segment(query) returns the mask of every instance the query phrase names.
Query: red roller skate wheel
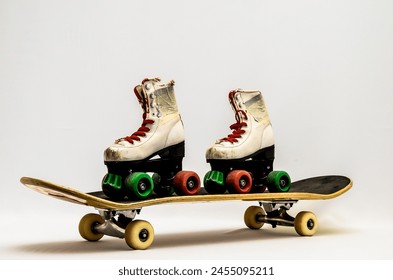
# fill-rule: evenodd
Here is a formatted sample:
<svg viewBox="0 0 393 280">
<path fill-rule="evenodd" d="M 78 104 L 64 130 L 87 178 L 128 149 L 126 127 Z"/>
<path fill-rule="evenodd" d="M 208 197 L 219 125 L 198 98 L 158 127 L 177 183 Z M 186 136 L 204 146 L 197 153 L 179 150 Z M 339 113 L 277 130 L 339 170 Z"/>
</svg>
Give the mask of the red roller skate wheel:
<svg viewBox="0 0 393 280">
<path fill-rule="evenodd" d="M 244 170 L 233 170 L 228 174 L 226 179 L 226 183 L 233 193 L 245 194 L 250 192 L 252 187 L 252 178 L 249 172 L 248 172 Z"/>
<path fill-rule="evenodd" d="M 175 176 L 173 182 L 175 190 L 175 192 L 179 195 L 195 195 L 199 192 L 200 188 L 200 179 L 198 175 L 195 172 L 191 171 L 179 171 Z"/>
</svg>

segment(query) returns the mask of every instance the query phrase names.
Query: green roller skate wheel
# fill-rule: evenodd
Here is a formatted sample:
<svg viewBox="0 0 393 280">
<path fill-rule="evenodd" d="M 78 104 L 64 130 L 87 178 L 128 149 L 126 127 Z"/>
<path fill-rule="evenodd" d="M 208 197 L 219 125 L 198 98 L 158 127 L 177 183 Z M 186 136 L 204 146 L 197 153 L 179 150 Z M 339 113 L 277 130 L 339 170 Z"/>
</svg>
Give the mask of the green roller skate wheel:
<svg viewBox="0 0 393 280">
<path fill-rule="evenodd" d="M 222 194 L 226 192 L 226 188 L 224 184 L 224 175 L 222 172 L 218 171 L 209 171 L 205 174 L 204 178 L 203 183 L 204 181 L 204 187 L 207 192 L 211 194 Z"/>
<path fill-rule="evenodd" d="M 124 198 L 125 194 L 124 195 L 123 184 L 123 180 L 121 176 L 115 174 L 109 173 L 104 176 L 104 177 L 102 181 L 102 189 L 105 195 L 114 200 L 120 200 Z"/>
<path fill-rule="evenodd" d="M 132 198 L 134 197 L 138 199 L 146 199 L 152 194 L 154 186 L 153 179 L 147 174 L 143 172 L 136 172 L 131 174 L 126 178 L 125 183 L 127 190 L 127 195 Z"/>
<path fill-rule="evenodd" d="M 267 180 L 268 188 L 269 192 L 288 192 L 291 186 L 291 181 L 290 177 L 287 172 L 283 171 L 273 171 L 268 174 Z"/>
</svg>

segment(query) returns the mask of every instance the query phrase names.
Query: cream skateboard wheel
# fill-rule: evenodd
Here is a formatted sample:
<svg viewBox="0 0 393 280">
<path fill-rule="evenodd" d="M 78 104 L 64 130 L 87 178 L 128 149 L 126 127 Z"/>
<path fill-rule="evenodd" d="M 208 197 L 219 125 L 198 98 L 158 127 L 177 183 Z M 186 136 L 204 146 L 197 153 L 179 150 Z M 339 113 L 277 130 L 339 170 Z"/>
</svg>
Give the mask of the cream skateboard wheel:
<svg viewBox="0 0 393 280">
<path fill-rule="evenodd" d="M 79 232 L 82 237 L 88 241 L 97 241 L 101 239 L 104 235 L 105 234 L 100 233 L 95 230 L 95 227 L 99 225 L 104 224 L 104 220 L 100 215 L 89 213 L 91 214 L 87 214 L 80 220 L 79 227 Z"/>
<path fill-rule="evenodd" d="M 146 249 L 150 247 L 154 240 L 154 230 L 152 226 L 149 222 L 142 220 L 135 220 L 127 225 L 125 232 L 125 240 L 127 244 L 130 248 L 138 250 L 142 250 Z"/>
<path fill-rule="evenodd" d="M 260 229 L 264 224 L 263 222 L 259 222 L 258 219 L 258 217 L 267 215 L 266 214 L 262 207 L 256 206 L 251 206 L 247 208 L 244 214 L 244 221 L 247 227 L 251 229 Z"/>
<path fill-rule="evenodd" d="M 294 226 L 297 233 L 302 236 L 311 236 L 315 234 L 317 230 L 318 224 L 317 219 L 314 213 L 306 211 L 301 211 L 303 212 L 298 213 L 296 217 L 295 216 Z"/>
</svg>

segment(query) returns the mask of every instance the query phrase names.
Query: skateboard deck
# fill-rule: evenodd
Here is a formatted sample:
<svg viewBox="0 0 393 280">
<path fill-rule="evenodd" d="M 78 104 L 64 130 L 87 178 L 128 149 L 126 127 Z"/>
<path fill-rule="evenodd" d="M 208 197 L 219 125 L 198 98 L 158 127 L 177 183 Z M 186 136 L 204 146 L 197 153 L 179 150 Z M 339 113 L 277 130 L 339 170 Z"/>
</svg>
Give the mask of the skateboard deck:
<svg viewBox="0 0 393 280">
<path fill-rule="evenodd" d="M 208 194 L 202 187 L 199 195 L 183 196 L 153 197 L 147 200 L 135 201 L 117 201 L 111 200 L 101 191 L 85 193 L 75 189 L 38 179 L 26 177 L 21 178 L 21 183 L 34 190 L 46 195 L 73 203 L 95 207 L 101 215 L 89 214 L 83 217 L 79 225 L 79 231 L 82 237 L 90 241 L 97 241 L 104 235 L 108 235 L 125 238 L 128 245 L 134 249 L 146 249 L 152 244 L 154 233 L 153 228 L 148 222 L 134 219 L 143 207 L 151 206 L 160 204 L 200 202 L 229 201 L 241 200 L 246 201 L 259 201 L 260 207 L 252 206 L 247 209 L 244 216 L 244 222 L 250 229 L 259 229 L 265 223 L 270 223 L 274 228 L 278 225 L 285 226 L 293 226 L 299 235 L 313 235 L 317 227 L 316 216 L 311 212 L 300 212 L 294 219 L 287 212 L 298 200 L 323 200 L 335 198 L 349 190 L 352 186 L 352 180 L 344 176 L 331 175 L 309 178 L 293 182 L 289 191 L 282 193 L 271 193 L 267 192 L 261 193 L 235 194 Z"/>
<path fill-rule="evenodd" d="M 320 176 L 293 182 L 289 191 L 285 193 L 271 193 L 267 192 L 263 193 L 235 194 L 207 194 L 202 187 L 199 195 L 187 196 L 178 196 L 174 195 L 167 197 L 154 197 L 150 199 L 139 201 L 113 201 L 106 197 L 102 191 L 85 193 L 72 188 L 33 178 L 25 177 L 21 177 L 21 183 L 30 188 L 39 192 L 53 197 L 71 202 L 108 210 L 122 210 L 137 209 L 148 206 L 169 203 L 203 202 L 216 201 L 245 200 L 243 201 L 271 201 L 294 200 L 317 200 L 330 199 L 338 196 L 350 189 L 352 185 L 351 179 L 343 176 Z"/>
</svg>

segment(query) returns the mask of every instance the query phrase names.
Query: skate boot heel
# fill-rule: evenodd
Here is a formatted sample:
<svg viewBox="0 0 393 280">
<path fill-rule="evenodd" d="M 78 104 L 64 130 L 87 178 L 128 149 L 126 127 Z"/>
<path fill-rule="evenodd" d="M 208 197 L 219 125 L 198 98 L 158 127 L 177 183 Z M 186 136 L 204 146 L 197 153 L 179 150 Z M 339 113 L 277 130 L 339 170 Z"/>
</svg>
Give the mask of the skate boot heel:
<svg viewBox="0 0 393 280">
<path fill-rule="evenodd" d="M 259 160 L 274 161 L 275 157 L 275 147 L 273 144 L 272 146 L 262 149 L 261 151 L 255 154 L 255 156 L 253 156 L 253 158 Z"/>
<path fill-rule="evenodd" d="M 185 143 L 184 141 L 182 142 L 168 147 L 159 152 L 158 151 L 158 155 L 163 159 L 174 158 L 183 158 L 185 155 Z"/>
</svg>

